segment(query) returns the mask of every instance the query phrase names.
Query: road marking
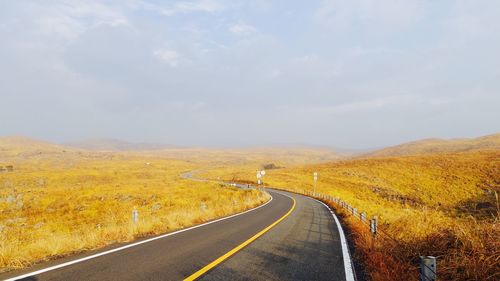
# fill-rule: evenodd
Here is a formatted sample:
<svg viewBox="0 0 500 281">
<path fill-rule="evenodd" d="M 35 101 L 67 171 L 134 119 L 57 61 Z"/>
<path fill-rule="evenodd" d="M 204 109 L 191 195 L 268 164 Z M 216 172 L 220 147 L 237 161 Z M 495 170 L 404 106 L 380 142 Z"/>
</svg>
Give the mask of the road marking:
<svg viewBox="0 0 500 281">
<path fill-rule="evenodd" d="M 243 212 L 221 218 L 198 225 L 176 231 L 141 241 L 130 244 L 110 250 L 102 252 L 82 258 L 57 265 L 36 271 L 22 275 L 3 280 L 6 281 L 12 281 L 21 279 L 33 276 L 68 266 L 88 260 L 130 248 L 139 245 L 143 244 L 174 235 L 191 230 L 211 224 L 238 216 L 242 215 L 249 212 L 254 211 L 267 205 L 273 200 L 273 197 L 269 194 L 272 198 L 264 204 Z"/>
<path fill-rule="evenodd" d="M 295 208 L 296 204 L 296 200 L 289 196 L 285 195 L 293 200 L 293 204 L 290 210 L 284 215 L 276 221 L 238 246 L 234 248 L 222 256 L 218 258 L 198 271 L 194 273 L 188 277 L 183 280 L 185 281 L 191 281 L 196 279 L 225 260 L 227 259 L 254 241 L 282 221 L 288 216 L 290 215 Z"/>
<path fill-rule="evenodd" d="M 344 264 L 344 268 L 346 276 L 346 281 L 354 281 L 355 279 L 353 270 L 350 256 L 346 238 L 342 227 L 337 217 L 330 207 L 323 202 L 318 200 L 314 198 L 311 198 L 321 203 L 322 204 L 329 210 L 335 221 L 339 232 L 342 251 Z"/>
</svg>

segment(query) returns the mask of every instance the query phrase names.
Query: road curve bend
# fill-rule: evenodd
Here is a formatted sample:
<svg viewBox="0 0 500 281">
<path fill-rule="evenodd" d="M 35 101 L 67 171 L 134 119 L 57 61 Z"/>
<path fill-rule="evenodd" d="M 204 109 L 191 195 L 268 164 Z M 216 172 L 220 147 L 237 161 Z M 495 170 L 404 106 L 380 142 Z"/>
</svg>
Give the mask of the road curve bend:
<svg viewBox="0 0 500 281">
<path fill-rule="evenodd" d="M 0 279 L 13 280 L 179 280 L 188 279 L 208 265 L 216 264 L 195 277 L 200 280 L 352 280 L 346 272 L 341 241 L 341 232 L 330 212 L 322 203 L 305 196 L 280 191 L 268 190 L 273 198 L 271 202 L 254 210 L 206 224 L 153 238 L 145 239 L 126 244 L 117 245 L 100 250 L 40 264 L 28 269 L 0 274 Z M 248 240 L 260 233 L 254 240 Z"/>
</svg>

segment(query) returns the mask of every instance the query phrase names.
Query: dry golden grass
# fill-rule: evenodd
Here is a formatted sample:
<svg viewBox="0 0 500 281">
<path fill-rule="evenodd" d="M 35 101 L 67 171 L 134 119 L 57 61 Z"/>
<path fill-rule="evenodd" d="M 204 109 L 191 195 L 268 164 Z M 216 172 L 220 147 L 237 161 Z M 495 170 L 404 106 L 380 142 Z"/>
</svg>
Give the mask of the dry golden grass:
<svg viewBox="0 0 500 281">
<path fill-rule="evenodd" d="M 359 210 L 378 217 L 381 230 L 396 240 L 382 238 L 373 243 L 364 226 L 359 225 L 359 220 L 345 219 L 355 231 L 353 237 L 357 247 L 357 254 L 365 265 L 368 274 L 372 280 L 415 280 L 419 277 L 416 269 L 419 255 L 434 255 L 438 257 L 439 280 L 497 280 L 500 276 L 500 234 L 498 201 L 495 194 L 500 193 L 500 152 L 496 150 L 488 151 L 420 156 L 348 160 L 325 164 L 311 165 L 286 169 L 269 170 L 265 177 L 265 183 L 301 193 L 303 189 L 312 190 L 312 173 L 316 170 L 319 174 L 317 192 L 341 198 Z M 246 166 L 207 171 L 206 175 L 213 177 L 222 177 L 228 180 L 254 181 L 256 166 Z"/>
<path fill-rule="evenodd" d="M 319 162 L 339 158 L 333 151 L 321 149 L 284 149 L 258 148 L 241 150 L 229 149 L 169 149 L 145 152 L 94 152 L 60 146 L 23 137 L 0 138 L 0 166 L 13 164 L 15 169 L 12 173 L 0 173 L 0 271 L 24 267 L 43 260 L 100 247 L 116 242 L 129 241 L 137 237 L 166 232 L 251 208 L 268 200 L 268 195 L 252 190 L 245 191 L 233 188 L 222 187 L 215 183 L 199 182 L 180 178 L 183 172 L 202 169 L 206 167 L 240 166 L 270 161 L 283 165 L 292 163 Z M 131 212 L 135 206 L 139 212 L 139 223 L 135 226 L 131 221 Z"/>
<path fill-rule="evenodd" d="M 434 255 L 438 257 L 439 280 L 498 280 L 500 272 L 500 239 L 498 194 L 500 190 L 500 150 L 395 157 L 355 159 L 313 165 L 338 158 L 332 151 L 317 149 L 275 149 L 265 148 L 245 150 L 170 149 L 154 152 L 114 153 L 95 153 L 36 144 L 27 154 L 22 148 L 12 144 L 16 151 L 2 150 L 0 141 L 0 165 L 15 163 L 15 173 L 0 173 L 0 267 L 7 269 L 25 266 L 35 261 L 82 250 L 96 248 L 113 242 L 130 240 L 138 236 L 168 231 L 249 208 L 267 199 L 255 191 L 243 191 L 220 187 L 216 184 L 190 181 L 178 177 L 184 171 L 197 170 L 196 177 L 251 182 L 255 182 L 255 172 L 268 162 L 284 168 L 268 170 L 264 180 L 267 184 L 298 192 L 312 189 L 312 172 L 319 171 L 318 192 L 342 198 L 361 211 L 378 216 L 381 231 L 394 239 L 389 239 L 382 235 L 375 242 L 360 222 L 338 210 L 351 228 L 357 256 L 363 263 L 371 280 L 416 280 L 419 255 Z M 136 226 L 131 224 L 130 213 L 134 205 L 140 210 L 140 223 Z M 208 207 L 200 208 L 202 201 Z"/>
<path fill-rule="evenodd" d="M 198 182 L 180 178 L 180 173 L 200 167 L 195 164 L 185 161 L 148 157 L 135 154 L 72 153 L 68 156 L 59 151 L 57 156 L 20 158 L 18 153 L 11 159 L 4 158 L 2 162 L 14 164 L 16 171 L 8 173 L 0 173 L 0 271 L 24 267 L 36 262 L 72 253 L 100 247 L 117 242 L 129 241 L 138 237 L 171 231 L 251 208 L 268 200 L 267 196 L 255 190 L 245 191 L 233 188 L 222 187 L 214 183 Z M 135 226 L 131 221 L 131 212 L 135 206 L 139 212 L 139 223 Z"/>
<path fill-rule="evenodd" d="M 406 143 L 399 145 L 386 148 L 366 154 L 365 157 L 383 157 L 400 156 L 417 155 L 441 153 L 446 153 L 469 152 L 484 150 L 500 150 L 500 133 L 498 133 L 477 138 L 469 139 L 453 139 L 449 140 L 439 139 L 429 139 Z"/>
</svg>

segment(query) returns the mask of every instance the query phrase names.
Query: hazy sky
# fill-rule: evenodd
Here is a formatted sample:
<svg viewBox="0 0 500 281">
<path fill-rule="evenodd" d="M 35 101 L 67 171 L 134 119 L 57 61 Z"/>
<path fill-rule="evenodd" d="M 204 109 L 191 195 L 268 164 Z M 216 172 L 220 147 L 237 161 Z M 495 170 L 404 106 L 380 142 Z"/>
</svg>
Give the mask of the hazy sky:
<svg viewBox="0 0 500 281">
<path fill-rule="evenodd" d="M 427 137 L 466 137 L 500 132 L 500 0 L 444 1 L 381 0 L 273 1 L 204 0 L 184 1 L 18 1 L 0 0 L 0 135 L 24 135 L 58 142 L 94 138 L 116 138 L 126 140 L 188 145 L 228 146 L 307 143 L 349 148 L 377 147 Z"/>
</svg>

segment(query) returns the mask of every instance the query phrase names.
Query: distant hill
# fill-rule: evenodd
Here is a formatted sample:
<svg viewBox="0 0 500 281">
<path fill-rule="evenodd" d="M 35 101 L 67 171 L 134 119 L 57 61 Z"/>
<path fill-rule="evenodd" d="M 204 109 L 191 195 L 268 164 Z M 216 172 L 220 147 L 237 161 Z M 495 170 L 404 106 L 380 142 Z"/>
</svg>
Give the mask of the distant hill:
<svg viewBox="0 0 500 281">
<path fill-rule="evenodd" d="M 428 154 L 441 153 L 464 152 L 483 150 L 500 150 L 500 133 L 489 135 L 477 138 L 451 139 L 452 140 L 438 139 L 426 139 L 418 141 L 406 143 L 399 145 L 386 148 L 361 155 L 361 157 L 379 157 L 402 156 Z"/>
<path fill-rule="evenodd" d="M 65 146 L 94 151 L 145 151 L 166 149 L 170 148 L 174 148 L 174 146 L 161 144 L 149 143 L 135 143 L 129 142 L 113 139 L 94 139 L 92 140 L 80 141 L 64 143 Z"/>
<path fill-rule="evenodd" d="M 47 153 L 53 154 L 54 153 L 60 153 L 73 149 L 62 146 L 39 140 L 37 140 L 21 136 L 9 136 L 7 137 L 0 137 L 0 157 L 25 156 L 30 156 L 42 154 Z"/>
</svg>

